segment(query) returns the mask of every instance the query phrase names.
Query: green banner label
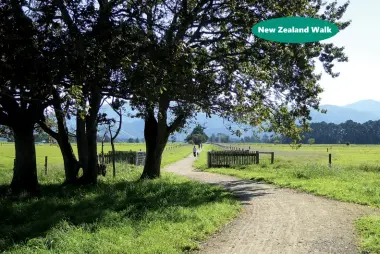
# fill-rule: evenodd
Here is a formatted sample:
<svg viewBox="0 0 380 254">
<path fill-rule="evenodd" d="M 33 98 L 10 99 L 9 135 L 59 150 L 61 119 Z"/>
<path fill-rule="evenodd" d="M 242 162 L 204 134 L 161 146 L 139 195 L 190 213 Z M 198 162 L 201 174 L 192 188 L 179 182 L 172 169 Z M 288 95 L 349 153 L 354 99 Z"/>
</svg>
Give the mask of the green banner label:
<svg viewBox="0 0 380 254">
<path fill-rule="evenodd" d="M 284 18 L 279 18 L 263 21 L 253 26 L 252 33 L 256 36 L 266 40 L 285 43 L 299 43 L 314 42 L 324 40 L 332 37 L 339 32 L 339 28 L 334 24 L 325 20 L 317 19 L 313 18 L 295 17 L 286 17 Z"/>
</svg>

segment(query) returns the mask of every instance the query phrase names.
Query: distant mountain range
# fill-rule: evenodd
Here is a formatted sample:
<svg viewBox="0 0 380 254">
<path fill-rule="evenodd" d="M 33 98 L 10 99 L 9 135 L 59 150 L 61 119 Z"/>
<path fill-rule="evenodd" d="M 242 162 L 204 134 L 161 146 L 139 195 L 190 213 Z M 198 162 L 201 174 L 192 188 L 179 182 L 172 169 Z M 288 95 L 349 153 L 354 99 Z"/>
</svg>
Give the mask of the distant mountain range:
<svg viewBox="0 0 380 254">
<path fill-rule="evenodd" d="M 230 135 L 231 133 L 226 126 L 233 126 L 234 128 L 238 128 L 236 124 L 228 122 L 222 118 L 215 115 L 208 119 L 204 113 L 199 113 L 195 121 L 193 121 L 202 125 L 206 127 L 205 133 L 210 136 L 214 133 L 214 134 L 221 133 Z M 120 139 L 137 138 L 144 138 L 144 120 L 137 118 L 132 118 L 125 115 L 123 118 L 122 128 L 119 137 Z M 190 133 L 195 126 L 195 124 L 190 124 L 186 131 L 189 133 L 184 132 L 175 134 L 177 140 L 180 141 L 184 140 L 186 136 Z M 117 119 L 117 115 L 108 104 L 101 108 L 100 112 L 106 113 L 109 116 Z M 241 129 L 244 135 L 252 135 L 252 131 L 245 132 Z M 134 113 L 128 108 L 126 109 L 127 113 Z"/>
<path fill-rule="evenodd" d="M 350 120 L 361 123 L 371 120 L 380 120 L 380 102 L 372 100 L 363 100 L 345 106 L 325 105 L 321 105 L 320 108 L 328 110 L 326 114 L 314 111 L 311 112 L 312 122 L 321 122 L 334 123 L 338 124 Z M 144 121 L 141 119 L 128 117 L 126 114 L 131 113 L 131 109 L 127 109 L 127 112 L 124 117 L 121 132 L 119 135 L 119 139 L 138 138 L 144 138 Z M 214 115 L 210 118 L 206 118 L 206 114 L 200 113 L 195 121 L 206 127 L 205 133 L 210 136 L 213 134 L 222 133 L 232 136 L 229 130 L 224 125 L 232 125 L 219 117 Z M 117 117 L 116 113 L 108 105 L 102 107 L 100 111 L 103 112 L 112 117 Z M 175 135 L 178 141 L 182 141 L 188 135 L 185 133 L 176 133 Z M 242 131 L 243 135 L 252 135 L 252 127 L 251 130 L 246 132 Z M 71 126 L 75 126 L 75 120 L 69 120 Z M 189 133 L 194 126 L 193 123 L 188 129 Z M 237 128 L 237 124 L 232 124 L 233 128 Z"/>
<path fill-rule="evenodd" d="M 312 122 L 321 122 L 323 121 L 329 123 L 334 123 L 338 124 L 344 122 L 348 120 L 352 120 L 359 123 L 363 123 L 370 120 L 380 120 L 380 102 L 372 100 L 363 100 L 354 103 L 343 106 L 325 105 L 321 105 L 320 108 L 327 110 L 327 114 L 323 114 L 315 111 L 311 113 Z"/>
</svg>

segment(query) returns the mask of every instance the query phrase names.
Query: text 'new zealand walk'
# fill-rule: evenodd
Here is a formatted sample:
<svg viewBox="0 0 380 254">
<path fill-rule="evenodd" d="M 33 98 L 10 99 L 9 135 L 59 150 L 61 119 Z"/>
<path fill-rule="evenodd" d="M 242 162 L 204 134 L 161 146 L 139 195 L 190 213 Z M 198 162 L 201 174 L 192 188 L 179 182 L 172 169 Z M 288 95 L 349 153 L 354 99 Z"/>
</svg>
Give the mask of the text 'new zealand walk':
<svg viewBox="0 0 380 254">
<path fill-rule="evenodd" d="M 332 33 L 332 29 L 331 28 L 327 26 L 323 27 L 310 27 L 308 26 L 304 28 L 291 27 L 289 28 L 279 26 L 278 28 L 272 28 L 258 27 L 258 33 L 311 33 Z"/>
</svg>

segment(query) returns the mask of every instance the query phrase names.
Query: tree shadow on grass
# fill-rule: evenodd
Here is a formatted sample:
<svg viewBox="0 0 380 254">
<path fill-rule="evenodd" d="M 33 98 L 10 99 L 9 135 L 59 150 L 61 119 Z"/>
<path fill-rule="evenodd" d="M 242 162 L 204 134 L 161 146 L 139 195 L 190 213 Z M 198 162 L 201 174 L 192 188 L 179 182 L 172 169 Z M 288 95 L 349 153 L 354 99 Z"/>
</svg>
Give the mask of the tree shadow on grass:
<svg viewBox="0 0 380 254">
<path fill-rule="evenodd" d="M 11 249 L 15 244 L 22 243 L 31 238 L 44 237 L 47 232 L 63 220 L 73 225 L 81 225 L 86 224 L 89 228 L 103 218 L 106 212 L 116 212 L 122 217 L 127 217 L 133 221 L 138 222 L 148 213 L 158 211 L 165 213 L 165 209 L 170 209 L 172 214 L 168 217 L 163 216 L 164 220 L 176 221 L 181 220 L 181 216 L 172 213 L 174 207 L 198 207 L 210 202 L 220 202 L 231 197 L 231 194 L 219 188 L 204 185 L 196 182 L 184 181 L 153 180 L 136 182 L 128 181 L 112 183 L 100 183 L 94 186 L 82 187 L 61 186 L 57 184 L 53 185 L 41 185 L 42 196 L 37 198 L 21 199 L 17 201 L 4 197 L 0 199 L 0 252 Z"/>
</svg>

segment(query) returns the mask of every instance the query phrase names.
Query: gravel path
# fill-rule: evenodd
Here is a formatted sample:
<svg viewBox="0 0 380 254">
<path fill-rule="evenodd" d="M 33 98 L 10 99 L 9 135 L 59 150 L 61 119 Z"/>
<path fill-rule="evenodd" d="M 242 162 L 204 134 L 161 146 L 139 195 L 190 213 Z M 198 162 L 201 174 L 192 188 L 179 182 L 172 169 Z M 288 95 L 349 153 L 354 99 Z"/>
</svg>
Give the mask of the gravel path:
<svg viewBox="0 0 380 254">
<path fill-rule="evenodd" d="M 163 171 L 172 172 L 187 177 L 191 179 L 222 186 L 232 191 L 242 203 L 243 210 L 239 217 L 224 227 L 221 231 L 209 238 L 206 242 L 202 243 L 199 253 L 214 253 L 221 254 L 226 253 L 230 254 L 235 253 L 247 254 L 254 253 L 287 253 L 291 254 L 306 253 L 359 253 L 357 246 L 357 238 L 355 234 L 353 223 L 356 218 L 370 214 L 379 214 L 378 210 L 365 206 L 342 202 L 285 189 L 278 188 L 271 185 L 256 183 L 224 175 L 196 171 L 192 166 L 194 158 L 191 156 L 166 167 Z"/>
</svg>

